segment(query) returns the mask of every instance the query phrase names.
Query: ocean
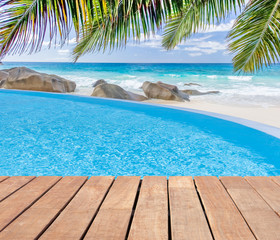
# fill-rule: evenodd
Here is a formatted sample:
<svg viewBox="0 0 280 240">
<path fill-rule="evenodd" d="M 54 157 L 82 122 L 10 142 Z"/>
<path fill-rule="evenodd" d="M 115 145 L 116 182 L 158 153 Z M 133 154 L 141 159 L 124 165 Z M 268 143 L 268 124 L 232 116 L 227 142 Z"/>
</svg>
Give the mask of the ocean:
<svg viewBox="0 0 280 240">
<path fill-rule="evenodd" d="M 249 74 L 239 75 L 234 73 L 232 64 L 159 64 L 141 63 L 137 64 L 125 63 L 50 63 L 37 62 L 35 63 L 27 62 L 4 62 L 0 69 L 24 66 L 40 72 L 58 75 L 67 79 L 75 81 L 77 85 L 76 94 L 85 95 L 89 95 L 93 92 L 92 83 L 99 79 L 105 79 L 107 82 L 119 85 L 125 89 L 135 92 L 141 92 L 140 87 L 144 81 L 149 81 L 153 82 L 160 81 L 167 83 L 176 85 L 181 89 L 195 89 L 201 91 L 218 90 L 219 94 L 196 96 L 192 96 L 191 99 L 200 99 L 212 103 L 230 104 L 234 105 L 272 107 L 280 105 L 280 65 L 274 65 L 261 71 L 256 74 Z M 202 86 L 184 86 L 185 83 L 196 83 Z"/>
</svg>

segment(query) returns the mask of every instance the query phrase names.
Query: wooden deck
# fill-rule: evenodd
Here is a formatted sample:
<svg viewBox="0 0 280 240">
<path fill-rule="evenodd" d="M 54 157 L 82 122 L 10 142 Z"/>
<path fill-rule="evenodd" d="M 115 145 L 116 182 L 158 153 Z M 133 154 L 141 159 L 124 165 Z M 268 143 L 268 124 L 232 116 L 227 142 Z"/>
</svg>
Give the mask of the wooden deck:
<svg viewBox="0 0 280 240">
<path fill-rule="evenodd" d="M 121 176 L 117 178 L 107 176 L 101 177 L 49 177 L 13 176 L 15 177 L 0 177 L 0 239 L 22 240 L 27 239 L 95 239 L 99 240 L 114 239 L 144 240 L 169 239 L 175 240 L 180 239 L 202 240 L 213 239 L 225 240 L 250 239 L 280 239 L 280 177 L 220 177 L 222 178 L 211 177 L 170 177 L 168 182 L 166 177 L 145 177 L 141 181 L 139 177 L 132 177 Z"/>
</svg>

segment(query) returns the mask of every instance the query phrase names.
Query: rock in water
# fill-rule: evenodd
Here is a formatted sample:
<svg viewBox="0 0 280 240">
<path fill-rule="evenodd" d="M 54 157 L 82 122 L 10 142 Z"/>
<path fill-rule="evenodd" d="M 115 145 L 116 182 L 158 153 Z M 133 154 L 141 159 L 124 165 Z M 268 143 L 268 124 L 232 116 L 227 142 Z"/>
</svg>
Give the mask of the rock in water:
<svg viewBox="0 0 280 240">
<path fill-rule="evenodd" d="M 34 71 L 25 67 L 16 67 L 18 68 L 13 68 L 0 71 L 0 80 L 4 81 L 1 87 L 8 89 L 32 90 L 35 91 L 58 92 L 64 93 L 67 92 L 73 92 L 76 87 L 76 83 L 72 81 L 63 78 L 56 75 L 51 75 Z"/>
<path fill-rule="evenodd" d="M 101 84 L 100 84 L 95 87 L 91 96 L 107 98 L 112 98 L 137 101 L 142 101 L 147 100 L 147 98 L 141 95 L 136 94 L 125 90 L 119 86 L 117 85 L 105 83 Z"/>
<path fill-rule="evenodd" d="M 213 91 L 201 92 L 197 90 L 193 90 L 190 89 L 186 90 L 182 90 L 182 92 L 186 93 L 186 94 L 195 96 L 196 95 L 200 95 L 213 94 L 217 94 L 220 92 L 218 91 Z"/>
<path fill-rule="evenodd" d="M 161 85 L 161 86 L 166 88 L 177 93 L 179 90 L 177 86 L 175 85 L 167 84 L 160 81 L 158 81 L 157 84 Z"/>
<path fill-rule="evenodd" d="M 95 87 L 101 84 L 106 83 L 107 83 L 104 79 L 100 79 L 96 81 L 92 84 L 92 87 Z"/>
<path fill-rule="evenodd" d="M 8 72 L 4 71 L 0 71 L 0 88 L 2 88 L 2 87 L 8 78 L 9 74 Z"/>
<path fill-rule="evenodd" d="M 188 86 L 194 86 L 192 85 L 198 86 L 202 86 L 200 84 L 196 83 L 186 83 L 183 85 Z"/>
<path fill-rule="evenodd" d="M 146 81 L 145 81 L 142 86 L 142 88 L 144 92 L 148 98 L 153 98 L 157 99 L 170 100 L 181 101 L 181 102 L 185 100 L 189 101 L 189 97 L 188 94 L 185 93 L 180 91 L 175 85 L 166 84 L 161 82 L 154 83 Z"/>
</svg>

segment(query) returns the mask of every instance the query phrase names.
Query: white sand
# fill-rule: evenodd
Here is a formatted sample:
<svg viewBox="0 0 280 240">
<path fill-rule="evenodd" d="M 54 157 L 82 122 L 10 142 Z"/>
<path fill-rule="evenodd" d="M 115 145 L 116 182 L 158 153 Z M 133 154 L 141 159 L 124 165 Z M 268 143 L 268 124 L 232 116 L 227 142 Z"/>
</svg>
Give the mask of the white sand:
<svg viewBox="0 0 280 240">
<path fill-rule="evenodd" d="M 217 113 L 238 117 L 266 124 L 280 128 L 280 105 L 275 107 L 254 107 L 240 106 L 232 105 L 228 104 L 226 105 L 214 103 L 208 103 L 200 100 L 192 99 L 191 98 L 191 102 L 177 102 L 173 101 L 157 100 L 153 99 L 153 100 L 144 101 L 147 102 L 175 106 L 207 111 Z"/>
<path fill-rule="evenodd" d="M 189 108 L 211 112 L 223 114 L 232 116 L 246 119 L 262 123 L 276 127 L 280 128 L 280 103 L 276 106 L 271 107 L 255 106 L 248 106 L 240 104 L 235 106 L 233 103 L 217 103 L 212 101 L 208 102 L 208 100 L 199 98 L 191 97 L 191 101 L 189 102 L 165 101 L 167 100 L 152 99 L 143 102 L 175 106 L 178 107 Z M 85 95 L 89 96 L 92 91 L 90 87 L 88 92 L 78 91 L 74 92 L 73 94 L 81 95 Z M 141 91 L 135 93 L 144 95 Z"/>
</svg>

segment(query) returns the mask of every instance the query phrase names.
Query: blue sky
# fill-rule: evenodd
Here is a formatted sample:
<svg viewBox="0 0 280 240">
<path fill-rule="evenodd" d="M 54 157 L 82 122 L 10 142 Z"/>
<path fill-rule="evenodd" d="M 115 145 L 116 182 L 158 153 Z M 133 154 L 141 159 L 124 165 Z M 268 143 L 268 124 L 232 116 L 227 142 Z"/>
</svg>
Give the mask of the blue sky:
<svg viewBox="0 0 280 240">
<path fill-rule="evenodd" d="M 173 50 L 169 51 L 164 50 L 161 46 L 161 33 L 159 32 L 148 40 L 141 39 L 140 43 L 136 44 L 132 42 L 128 43 L 125 49 L 115 51 L 112 53 L 108 53 L 88 54 L 80 58 L 78 62 L 119 62 L 138 63 L 136 62 L 162 63 L 166 62 L 173 63 L 230 63 L 232 56 L 227 51 L 226 36 L 234 21 L 232 18 L 218 25 L 212 26 L 205 31 L 196 34 L 186 41 L 182 43 Z M 24 54 L 20 56 L 16 55 L 8 56 L 2 61 L 29 62 L 72 62 L 71 52 L 75 44 L 74 34 L 68 44 L 61 48 L 59 46 L 48 49 L 48 43 L 44 42 L 42 50 L 38 53 L 32 54 L 33 55 Z"/>
</svg>

